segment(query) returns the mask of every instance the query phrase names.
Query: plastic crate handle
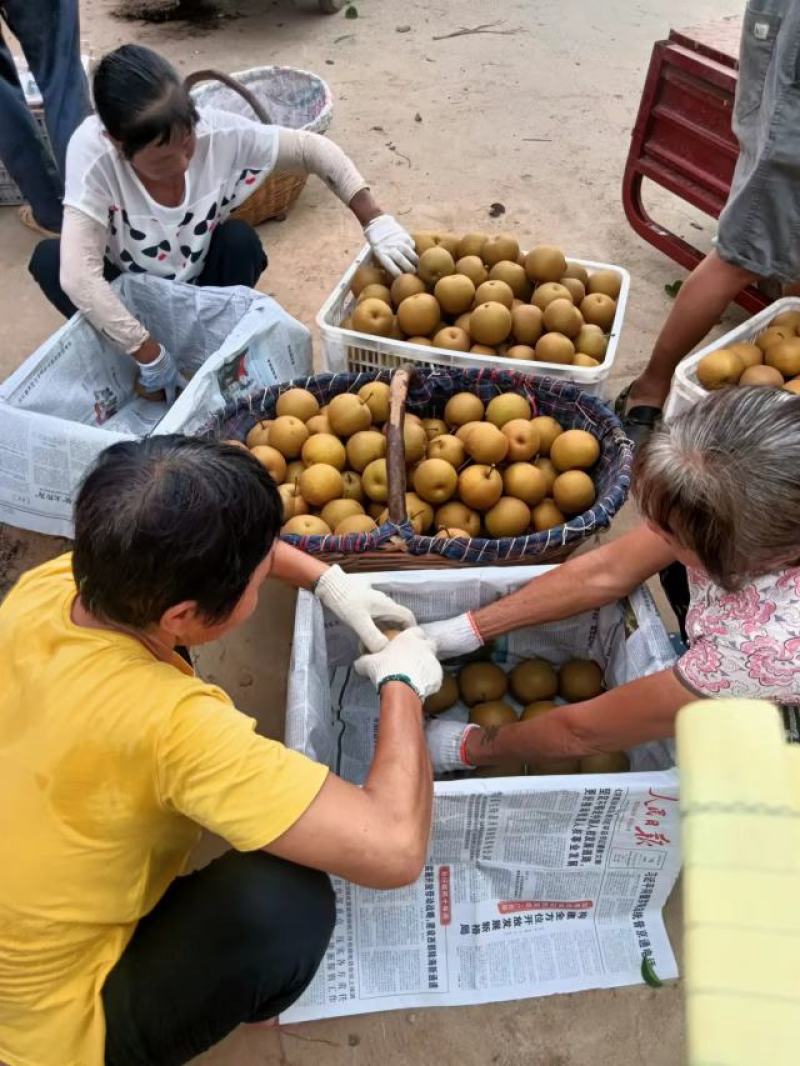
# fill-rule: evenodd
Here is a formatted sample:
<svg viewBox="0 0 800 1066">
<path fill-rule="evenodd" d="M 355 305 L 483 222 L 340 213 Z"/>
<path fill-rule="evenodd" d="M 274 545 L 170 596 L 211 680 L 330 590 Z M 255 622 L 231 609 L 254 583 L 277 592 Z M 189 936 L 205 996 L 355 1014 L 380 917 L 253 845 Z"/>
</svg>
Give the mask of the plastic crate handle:
<svg viewBox="0 0 800 1066">
<path fill-rule="evenodd" d="M 217 81 L 225 85 L 242 97 L 251 107 L 262 124 L 271 125 L 272 121 L 267 111 L 253 93 L 238 81 L 229 75 L 213 69 L 203 69 L 190 74 L 184 79 L 184 86 L 187 91 L 200 82 L 209 81 Z"/>
</svg>

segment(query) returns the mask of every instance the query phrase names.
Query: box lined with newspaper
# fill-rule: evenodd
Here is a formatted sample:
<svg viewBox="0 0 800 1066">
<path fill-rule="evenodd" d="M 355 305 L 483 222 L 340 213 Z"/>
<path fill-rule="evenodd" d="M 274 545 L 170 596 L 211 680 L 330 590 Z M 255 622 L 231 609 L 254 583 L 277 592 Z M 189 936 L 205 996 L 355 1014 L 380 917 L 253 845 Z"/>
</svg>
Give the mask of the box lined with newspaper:
<svg viewBox="0 0 800 1066">
<path fill-rule="evenodd" d="M 0 385 L 0 521 L 42 533 L 71 536 L 72 495 L 86 469 L 101 451 L 115 442 L 155 433 L 192 432 L 231 399 L 310 372 L 312 356 L 309 331 L 270 298 L 244 287 L 202 288 L 146 276 L 126 276 L 113 284 L 123 302 L 151 333 L 174 357 L 190 383 L 171 407 L 143 399 L 135 393 L 136 362 L 96 331 L 82 314 L 75 315 Z"/>
<path fill-rule="evenodd" d="M 678 972 L 660 914 L 679 871 L 677 780 L 671 742 L 633 749 L 630 773 L 476 778 L 436 782 L 433 831 L 427 863 L 419 882 L 400 891 L 376 892 L 334 878 L 339 906 L 336 931 L 313 985 L 284 1018 L 293 1021 L 389 1009 L 467 1004 L 520 998 L 640 982 L 643 957 L 663 979 Z M 358 784 L 364 781 L 374 747 L 379 704 L 371 685 L 352 670 L 358 641 L 348 628 L 326 616 L 312 595 L 299 593 L 287 703 L 286 741 Z M 492 645 L 491 659 L 506 669 L 522 658 L 541 656 L 557 664 L 578 656 L 601 663 L 608 688 L 667 667 L 675 656 L 650 594 L 640 588 L 625 601 L 555 624 L 517 631 Z M 391 572 L 373 576 L 372 583 L 412 609 L 420 623 L 449 617 L 503 596 L 548 568 L 521 567 L 499 570 Z M 466 709 L 457 705 L 447 715 L 466 717 Z"/>
</svg>

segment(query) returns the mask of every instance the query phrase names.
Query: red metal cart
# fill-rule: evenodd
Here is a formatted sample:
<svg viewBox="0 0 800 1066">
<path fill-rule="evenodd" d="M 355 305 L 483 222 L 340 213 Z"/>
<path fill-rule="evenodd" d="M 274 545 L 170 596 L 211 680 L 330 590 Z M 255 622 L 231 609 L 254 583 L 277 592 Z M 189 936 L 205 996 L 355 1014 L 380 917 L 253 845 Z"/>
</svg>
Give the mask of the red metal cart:
<svg viewBox="0 0 800 1066">
<path fill-rule="evenodd" d="M 641 192 L 643 178 L 647 178 L 716 219 L 726 202 L 738 153 L 738 144 L 730 125 L 737 79 L 741 19 L 737 16 L 713 23 L 670 32 L 669 38 L 654 44 L 623 178 L 623 203 L 626 216 L 636 232 L 686 269 L 693 269 L 704 254 L 681 237 L 655 221 L 644 208 Z M 761 309 L 770 301 L 753 285 L 742 291 L 736 302 L 752 313 Z"/>
</svg>

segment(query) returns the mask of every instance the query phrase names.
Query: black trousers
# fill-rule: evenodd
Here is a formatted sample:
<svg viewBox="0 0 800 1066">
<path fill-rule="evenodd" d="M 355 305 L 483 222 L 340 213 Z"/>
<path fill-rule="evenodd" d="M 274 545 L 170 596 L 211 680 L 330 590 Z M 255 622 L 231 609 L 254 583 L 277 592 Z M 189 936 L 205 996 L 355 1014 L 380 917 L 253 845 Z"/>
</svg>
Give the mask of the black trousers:
<svg viewBox="0 0 800 1066">
<path fill-rule="evenodd" d="M 253 287 L 266 268 L 268 261 L 257 233 L 249 224 L 240 220 L 230 219 L 217 227 L 212 237 L 202 272 L 194 283 L 199 285 L 224 287 L 238 285 Z M 61 287 L 59 278 L 60 270 L 60 238 L 42 240 L 35 248 L 28 269 L 49 301 L 68 319 L 75 314 L 76 309 Z M 114 281 L 122 272 L 106 259 L 104 273 L 106 281 Z"/>
<path fill-rule="evenodd" d="M 106 1020 L 106 1066 L 180 1066 L 217 1043 L 240 1024 L 270 1019 L 292 1004 L 311 982 L 327 947 L 335 921 L 334 893 L 327 875 L 260 852 L 240 853 L 231 851 L 202 869 L 174 881 L 152 912 L 140 921 L 125 952 L 107 979 L 102 993 Z"/>
</svg>

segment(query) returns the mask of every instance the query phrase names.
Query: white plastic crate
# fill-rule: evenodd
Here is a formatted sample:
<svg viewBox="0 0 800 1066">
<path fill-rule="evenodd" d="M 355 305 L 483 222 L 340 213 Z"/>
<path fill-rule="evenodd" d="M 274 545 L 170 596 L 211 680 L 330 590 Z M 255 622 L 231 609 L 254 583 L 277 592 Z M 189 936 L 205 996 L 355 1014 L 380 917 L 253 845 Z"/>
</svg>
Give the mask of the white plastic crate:
<svg viewBox="0 0 800 1066">
<path fill-rule="evenodd" d="M 461 368 L 480 367 L 539 373 L 571 381 L 588 393 L 602 397 L 607 395 L 607 384 L 613 367 L 617 346 L 623 323 L 631 277 L 624 268 L 611 264 L 568 258 L 590 270 L 611 270 L 620 275 L 621 285 L 615 318 L 610 333 L 605 358 L 599 367 L 583 367 L 545 362 L 531 362 L 498 356 L 485 356 L 468 352 L 457 352 L 418 345 L 341 328 L 340 324 L 349 314 L 356 302 L 350 291 L 351 280 L 357 268 L 371 261 L 371 249 L 365 245 L 316 316 L 323 342 L 323 369 L 332 372 L 355 372 L 397 367 L 409 363 L 429 368 L 445 366 Z"/>
<path fill-rule="evenodd" d="M 692 355 L 684 359 L 677 367 L 670 392 L 664 410 L 664 417 L 668 419 L 677 415 L 688 409 L 707 396 L 708 392 L 699 382 L 696 375 L 696 367 L 701 359 L 712 352 L 725 348 L 737 342 L 750 342 L 769 325 L 773 318 L 783 311 L 800 311 L 800 297 L 785 297 L 778 300 L 726 334 Z"/>
</svg>

